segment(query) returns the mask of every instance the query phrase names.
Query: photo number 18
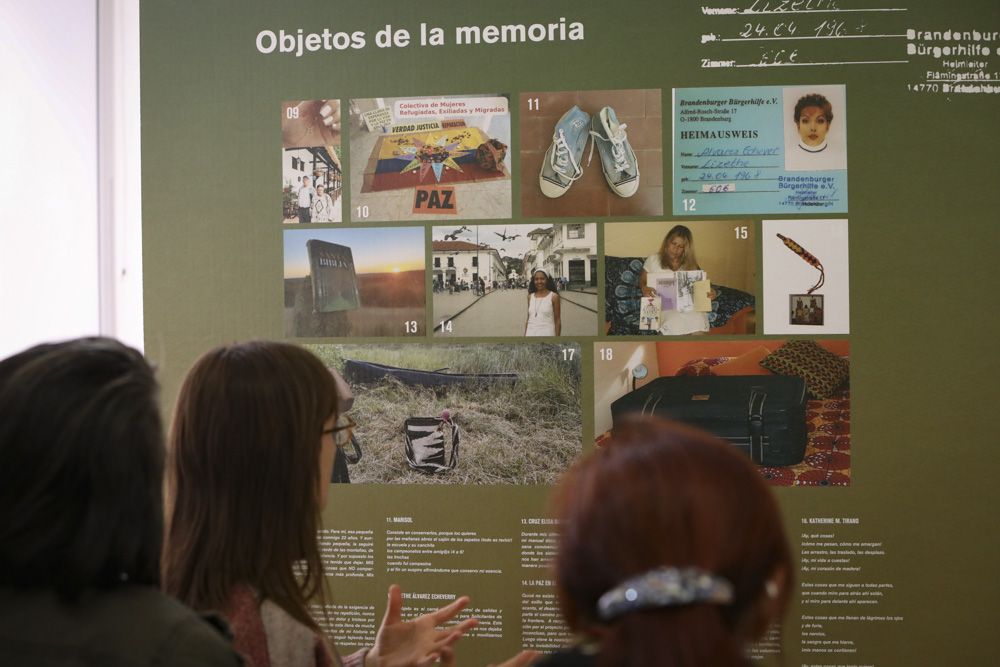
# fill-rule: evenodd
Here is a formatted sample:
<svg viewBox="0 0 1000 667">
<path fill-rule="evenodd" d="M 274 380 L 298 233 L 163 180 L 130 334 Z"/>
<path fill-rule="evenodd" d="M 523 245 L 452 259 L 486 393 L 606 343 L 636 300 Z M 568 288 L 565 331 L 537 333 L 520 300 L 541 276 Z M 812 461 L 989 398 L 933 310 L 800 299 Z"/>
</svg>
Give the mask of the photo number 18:
<svg viewBox="0 0 1000 667">
<path fill-rule="evenodd" d="M 613 348 L 601 348 L 599 353 L 600 355 L 601 361 L 613 361 Z"/>
</svg>

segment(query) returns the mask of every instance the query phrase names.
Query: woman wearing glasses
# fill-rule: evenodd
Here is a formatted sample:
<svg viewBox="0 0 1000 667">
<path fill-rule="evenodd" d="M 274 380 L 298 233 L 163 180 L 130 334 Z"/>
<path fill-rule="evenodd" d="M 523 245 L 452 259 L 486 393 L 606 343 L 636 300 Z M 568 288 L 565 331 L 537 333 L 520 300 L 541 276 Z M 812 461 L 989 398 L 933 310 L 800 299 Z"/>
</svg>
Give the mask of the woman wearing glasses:
<svg viewBox="0 0 1000 667">
<path fill-rule="evenodd" d="M 254 667 L 308 667 L 342 664 L 309 610 L 310 601 L 326 602 L 323 569 L 317 538 L 321 512 L 326 502 L 338 442 L 349 442 L 352 422 L 342 417 L 337 380 L 315 356 L 301 348 L 283 343 L 257 342 L 220 347 L 204 355 L 191 369 L 180 391 L 171 432 L 168 471 L 168 532 L 163 564 L 165 589 L 195 609 L 221 611 L 231 623 L 236 647 Z M 401 621 L 402 594 L 397 586 L 390 587 L 386 614 L 372 648 L 343 658 L 343 665 L 425 665 L 454 658 L 450 646 L 476 622 L 470 618 L 444 631 L 435 627 L 452 619 L 469 601 L 463 597 L 440 609 L 408 622 Z"/>
</svg>

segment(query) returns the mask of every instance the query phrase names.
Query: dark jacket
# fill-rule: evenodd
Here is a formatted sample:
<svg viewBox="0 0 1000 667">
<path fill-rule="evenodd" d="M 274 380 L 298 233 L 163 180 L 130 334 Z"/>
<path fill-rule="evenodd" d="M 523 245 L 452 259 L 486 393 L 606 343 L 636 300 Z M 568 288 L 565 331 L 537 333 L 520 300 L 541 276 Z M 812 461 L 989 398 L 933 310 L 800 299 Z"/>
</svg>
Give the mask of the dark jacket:
<svg viewBox="0 0 1000 667">
<path fill-rule="evenodd" d="M 0 588 L 0 665 L 7 667 L 148 667 L 154 666 L 199 667 L 237 667 L 243 663 L 231 647 L 221 624 L 214 625 L 171 598 L 150 587 L 128 586 L 120 589 L 87 593 L 74 603 L 62 602 L 52 591 L 15 591 Z"/>
</svg>

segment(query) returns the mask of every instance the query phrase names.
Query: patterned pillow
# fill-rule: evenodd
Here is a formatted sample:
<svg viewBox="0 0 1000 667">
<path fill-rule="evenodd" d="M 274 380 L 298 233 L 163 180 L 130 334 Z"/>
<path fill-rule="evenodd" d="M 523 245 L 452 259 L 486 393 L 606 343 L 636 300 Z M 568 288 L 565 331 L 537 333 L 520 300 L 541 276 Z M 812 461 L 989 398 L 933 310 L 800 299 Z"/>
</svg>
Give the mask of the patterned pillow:
<svg viewBox="0 0 1000 667">
<path fill-rule="evenodd" d="M 605 256 L 605 320 L 610 323 L 608 335 L 657 335 L 659 331 L 639 331 L 639 301 L 641 293 L 638 283 L 643 264 L 643 258 Z"/>
<path fill-rule="evenodd" d="M 811 340 L 791 340 L 759 362 L 761 366 L 780 375 L 801 377 L 805 381 L 808 394 L 814 399 L 826 399 L 849 378 L 849 364 L 847 360 L 830 352 Z"/>
</svg>

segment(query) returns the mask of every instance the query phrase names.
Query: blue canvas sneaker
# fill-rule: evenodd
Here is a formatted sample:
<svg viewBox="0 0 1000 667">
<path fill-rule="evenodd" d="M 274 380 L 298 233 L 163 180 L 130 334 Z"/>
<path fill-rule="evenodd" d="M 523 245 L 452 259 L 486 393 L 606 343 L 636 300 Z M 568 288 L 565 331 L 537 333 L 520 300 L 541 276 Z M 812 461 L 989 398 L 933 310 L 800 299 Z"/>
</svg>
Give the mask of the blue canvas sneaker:
<svg viewBox="0 0 1000 667">
<path fill-rule="evenodd" d="M 590 134 L 593 138 L 588 163 L 592 157 L 595 144 L 601 159 L 602 167 L 608 186 L 620 197 L 630 197 L 637 191 L 639 184 L 639 171 L 636 156 L 628 142 L 625 130 L 628 125 L 619 123 L 614 111 L 611 107 L 604 107 L 593 119 Z"/>
<path fill-rule="evenodd" d="M 562 196 L 576 180 L 582 176 L 583 170 L 581 165 L 582 155 L 589 137 L 588 131 L 591 123 L 591 116 L 575 105 L 564 114 L 556 124 L 552 143 L 545 154 L 539 177 L 539 184 L 542 192 L 546 197 L 555 198 Z"/>
</svg>

